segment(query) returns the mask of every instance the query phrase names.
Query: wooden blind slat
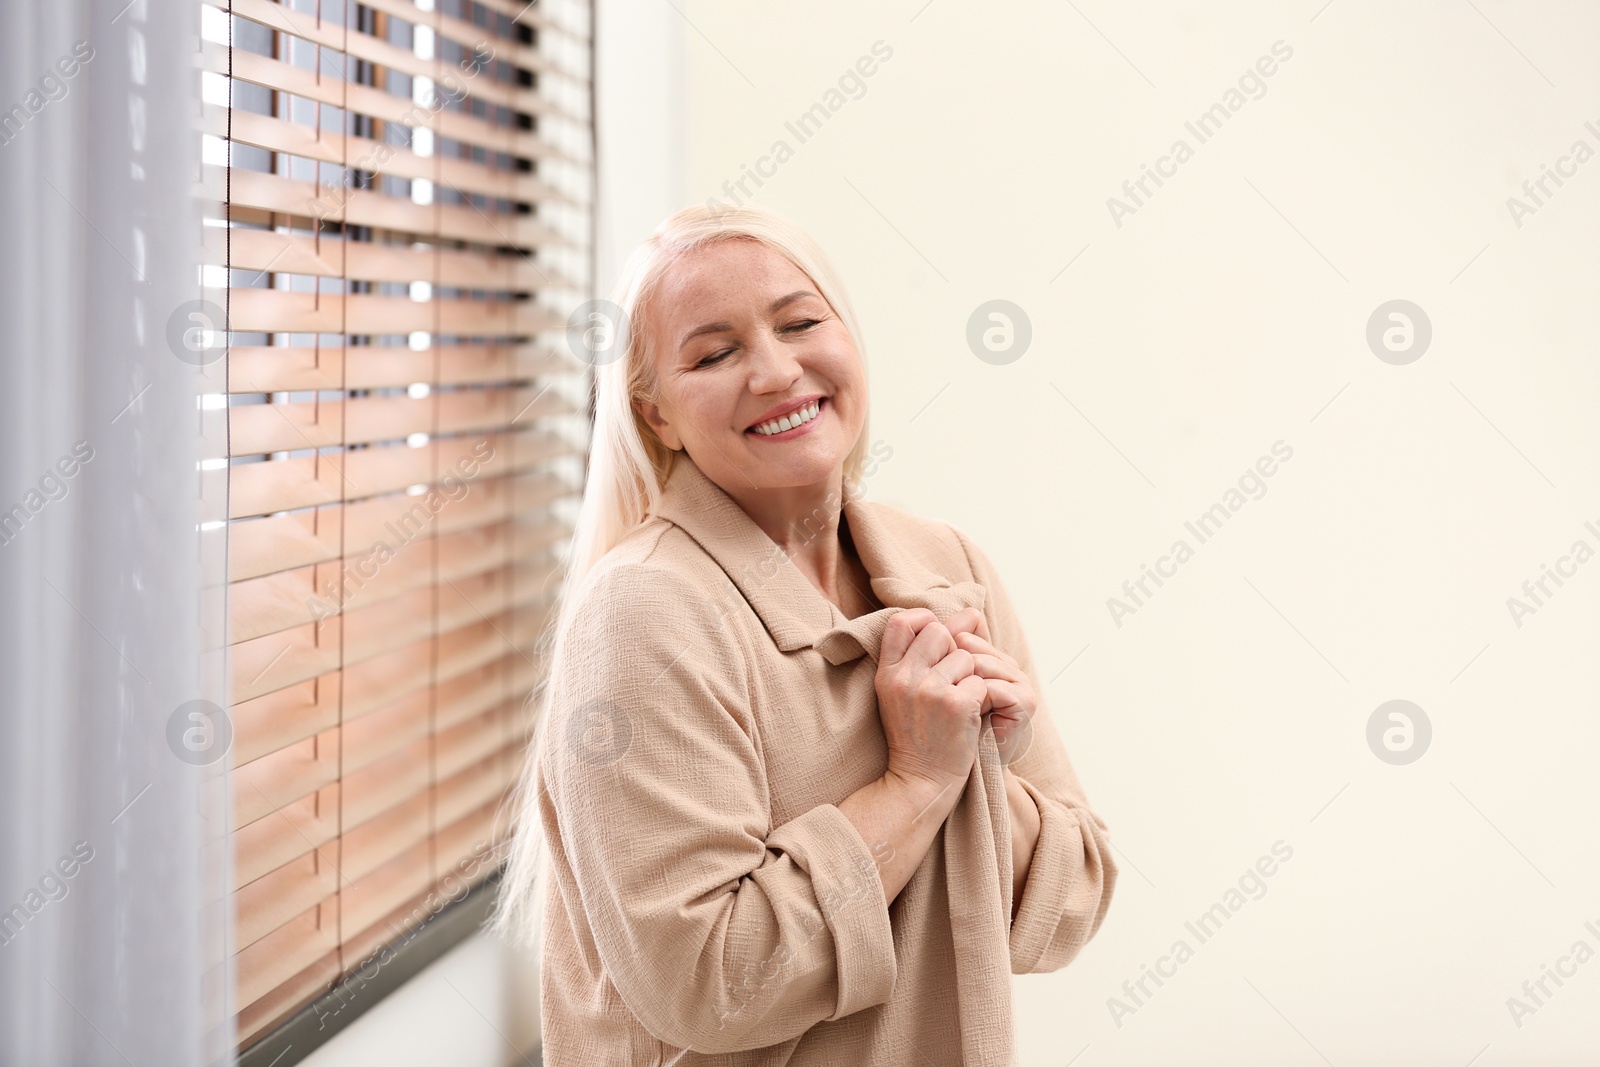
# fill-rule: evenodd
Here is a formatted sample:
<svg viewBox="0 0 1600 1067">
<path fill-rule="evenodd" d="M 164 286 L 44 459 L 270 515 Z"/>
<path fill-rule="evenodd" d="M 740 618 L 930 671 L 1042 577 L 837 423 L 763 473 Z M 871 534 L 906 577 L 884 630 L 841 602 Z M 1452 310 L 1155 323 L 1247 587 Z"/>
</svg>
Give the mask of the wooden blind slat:
<svg viewBox="0 0 1600 1067">
<path fill-rule="evenodd" d="M 339 725 L 341 674 L 335 673 L 235 705 L 229 714 L 235 731 L 231 755 L 236 768 L 262 757 L 287 748 L 296 743 Z"/>
<path fill-rule="evenodd" d="M 362 822 L 343 836 L 341 852 L 341 871 L 347 879 L 355 883 L 420 841 L 427 841 L 431 835 L 432 799 L 427 787 L 427 765 L 425 749 L 414 760 L 421 767 L 420 790 L 404 801 Z"/>
<path fill-rule="evenodd" d="M 335 507 L 268 517 L 232 524 L 229 531 L 229 578 L 234 582 L 304 565 L 338 558 L 341 552 L 342 507 Z"/>
<path fill-rule="evenodd" d="M 524 628 L 539 624 L 550 597 L 531 583 L 518 592 L 516 605 L 496 614 L 459 600 L 446 623 L 462 621 L 466 624 L 454 627 L 402 620 L 391 635 L 373 631 L 362 635 L 367 644 L 344 657 L 342 697 L 346 716 L 362 714 L 404 695 L 426 682 L 426 660 L 418 661 L 430 637 L 438 639 L 438 678 L 441 682 L 499 658 L 507 645 L 520 651 L 533 645 L 534 635 L 524 634 Z M 232 701 L 249 701 L 333 672 L 340 662 L 339 641 L 346 618 L 338 616 L 233 646 Z"/>
<path fill-rule="evenodd" d="M 468 493 L 435 510 L 411 496 L 389 495 L 253 520 L 235 525 L 240 535 L 230 547 L 230 575 L 235 582 L 340 558 L 342 530 L 348 525 L 348 544 L 355 547 L 354 555 L 361 555 L 380 540 L 388 539 L 391 545 L 402 539 L 460 531 L 502 521 L 518 512 L 512 500 L 513 482 L 529 479 L 543 483 L 553 497 L 569 490 L 561 480 L 538 474 L 477 479 Z M 535 519 L 519 523 L 521 549 L 530 553 L 558 545 L 571 530 L 563 521 Z M 567 443 L 536 434 L 544 446 L 532 462 L 569 454 L 576 449 Z"/>
<path fill-rule="evenodd" d="M 253 639 L 342 613 L 351 608 L 382 604 L 408 592 L 430 588 L 439 580 L 463 582 L 491 569 L 508 567 L 512 562 L 512 524 L 502 523 L 438 537 L 424 536 L 400 547 L 383 563 L 375 551 L 372 559 L 340 566 L 308 567 L 235 584 L 229 607 L 231 640 Z M 535 577 L 541 583 L 558 568 L 546 564 Z"/>
<path fill-rule="evenodd" d="M 424 839 L 362 878 L 344 886 L 340 895 L 347 943 L 405 901 L 426 890 L 434 884 L 431 868 L 430 842 Z"/>
<path fill-rule="evenodd" d="M 337 910 L 341 897 L 335 897 L 309 909 L 286 924 L 237 953 L 236 1004 L 244 1009 L 318 960 L 322 955 L 338 946 Z"/>
<path fill-rule="evenodd" d="M 500 471 L 526 470 L 529 465 L 562 454 L 562 443 L 552 438 L 527 443 L 522 449 L 510 434 L 435 439 L 421 448 L 389 447 L 276 460 L 270 463 L 235 464 L 230 470 L 230 517 L 242 518 L 348 500 L 358 500 L 406 490 L 415 485 L 431 485 L 435 471 L 473 472 L 473 486 L 488 482 Z M 441 485 L 435 496 L 392 505 L 418 523 L 447 510 L 451 491 Z M 556 491 L 571 492 L 570 486 L 554 477 L 537 478 L 529 473 L 515 480 L 547 483 Z M 348 544 L 370 545 L 372 540 L 347 529 Z"/>
<path fill-rule="evenodd" d="M 403 854 L 346 890 L 345 923 L 347 956 L 355 961 L 369 957 L 377 946 L 418 925 L 431 914 L 423 905 L 422 895 L 433 889 L 440 889 L 439 897 L 446 898 L 453 892 L 459 896 L 464 880 L 453 877 L 448 885 L 426 882 L 415 876 L 415 851 Z M 496 824 L 497 803 L 493 801 L 473 810 L 435 834 L 431 844 L 436 854 L 435 869 L 446 872 L 463 860 L 483 854 L 483 845 L 490 845 L 501 836 Z M 486 864 L 476 863 L 471 881 L 479 881 L 490 869 Z"/>
<path fill-rule="evenodd" d="M 315 349 L 308 347 L 236 347 L 228 353 L 230 391 L 240 393 L 405 387 L 413 383 L 436 382 L 440 385 L 471 385 L 580 372 L 570 355 L 536 345 L 475 344 L 442 346 L 417 352 L 400 345 L 358 347 L 346 349 Z"/>
<path fill-rule="evenodd" d="M 226 203 L 204 235 L 203 278 L 227 316 L 221 380 L 228 434 L 204 467 L 227 479 L 229 696 L 237 1038 L 246 1045 L 430 914 L 458 862 L 470 882 L 489 875 L 506 832 L 500 805 L 519 768 L 532 714 L 526 698 L 544 675 L 539 639 L 549 621 L 582 468 L 587 367 L 566 346 L 567 313 L 586 297 L 593 170 L 587 154 L 586 29 L 502 0 L 463 0 L 445 12 L 397 0 L 342 6 L 332 19 L 273 0 L 231 0 L 235 49 L 207 40 L 201 67 L 231 89 L 226 103 L 208 90 L 201 129 L 233 142 L 231 154 L 201 167 L 200 188 Z M 456 63 L 481 43 L 475 70 Z"/>
<path fill-rule="evenodd" d="M 237 1017 L 237 1035 L 241 1044 L 247 1044 L 267 1031 L 275 1024 L 330 987 L 342 972 L 341 954 L 337 948 L 319 957 L 303 970 L 277 985 L 248 1005 L 241 1005 Z"/>
<path fill-rule="evenodd" d="M 439 11 L 422 11 L 410 0 L 363 0 L 367 7 L 390 14 L 415 25 L 426 25 L 438 34 L 463 46 L 469 51 L 476 45 L 486 43 L 485 29 Z M 554 69 L 549 60 L 535 49 L 518 41 L 496 38 L 493 47 L 497 57 L 511 62 L 520 67 L 540 72 Z"/>
<path fill-rule="evenodd" d="M 332 784 L 299 799 L 273 806 L 257 796 L 253 800 L 260 801 L 249 814 L 265 813 L 235 831 L 231 840 L 237 857 L 235 881 L 238 886 L 247 886 L 276 869 L 333 841 L 339 832 L 337 819 L 339 784 Z"/>
<path fill-rule="evenodd" d="M 361 294 L 315 293 L 275 289 L 240 288 L 228 293 L 230 327 L 239 331 L 314 333 L 341 333 L 361 335 L 401 335 L 425 330 L 458 336 L 505 337 L 561 328 L 565 321 L 550 310 L 522 301 L 487 301 L 453 300 L 415 301 L 408 298 Z"/>
<path fill-rule="evenodd" d="M 436 688 L 435 722 L 437 729 L 443 730 L 505 703 L 508 694 L 518 694 L 514 699 L 521 700 L 520 689 L 512 683 L 506 658 L 452 679 Z"/>
<path fill-rule="evenodd" d="M 269 0 L 232 0 L 232 9 L 236 15 L 275 30 L 292 34 L 301 39 L 373 64 L 379 67 L 398 71 L 414 76 L 437 77 L 449 68 L 432 60 L 422 59 L 407 51 L 365 33 L 353 32 L 347 34 L 341 25 L 325 20 L 320 22 L 312 15 L 292 11 Z M 526 91 L 481 76 L 458 79 L 472 96 L 518 110 L 527 110 L 521 106 Z M 493 46 L 497 52 L 506 42 L 504 38 L 495 38 Z M 555 72 L 553 65 L 541 64 L 548 70 Z"/>
<path fill-rule="evenodd" d="M 453 528 L 474 524 L 464 519 L 477 494 L 471 491 L 453 502 L 441 486 L 437 496 L 399 497 L 391 495 L 415 484 L 425 484 L 431 469 L 424 458 L 398 456 L 379 464 L 365 465 L 342 477 L 351 498 L 364 498 L 348 504 L 345 515 L 347 544 L 359 546 L 363 552 L 391 525 L 411 536 L 430 523 L 444 524 L 455 520 Z M 229 472 L 236 496 L 231 503 L 233 517 L 242 518 L 336 502 L 340 498 L 342 467 L 325 456 L 320 461 L 311 457 L 237 466 Z M 556 476 L 525 470 L 499 478 L 480 478 L 472 483 L 473 490 L 484 488 L 484 499 L 477 502 L 484 508 L 494 492 L 510 499 L 501 508 L 528 510 L 572 492 L 571 486 Z M 551 458 L 565 454 L 567 449 L 552 444 Z M 279 470 L 256 469 L 281 466 Z"/>
<path fill-rule="evenodd" d="M 521 156 L 523 145 L 538 135 L 524 130 L 494 124 L 467 113 L 420 106 L 411 99 L 358 83 L 348 82 L 241 49 L 233 55 L 232 75 L 238 80 L 273 89 L 382 120 L 432 128 L 444 136 L 479 147 Z M 557 101 L 535 92 L 503 86 L 500 91 L 512 90 L 517 108 L 531 115 L 556 117 L 574 122 L 583 121 Z M 205 69 L 222 75 L 229 72 L 227 48 L 208 42 L 202 60 Z M 461 78 L 447 87 L 452 94 L 477 99 L 472 79 Z"/>
<path fill-rule="evenodd" d="M 234 823 L 240 862 L 237 878 L 241 885 L 330 840 L 334 831 L 322 821 L 339 799 L 339 731 L 328 729 L 257 758 L 234 779 Z M 375 694 L 371 705 L 349 719 L 343 732 L 345 787 L 349 787 L 355 776 L 401 750 L 426 723 L 428 673 L 423 668 L 410 679 L 397 680 L 402 687 L 409 681 L 409 690 Z M 491 713 L 502 715 L 508 738 L 524 729 L 527 712 L 520 695 L 508 699 L 506 693 L 521 694 L 536 680 L 527 651 L 519 649 L 497 658 L 468 663 L 439 686 L 453 701 L 448 718 L 435 726 L 442 731 Z M 368 716 L 367 729 L 355 728 Z"/>
<path fill-rule="evenodd" d="M 230 413 L 230 455 L 238 456 L 344 444 L 402 441 L 414 434 L 454 434 L 475 431 L 491 431 L 509 423 L 518 413 L 536 419 L 546 414 L 571 413 L 559 395 L 520 388 L 452 391 L 416 400 L 403 395 L 323 402 L 283 403 L 237 406 Z"/>
<path fill-rule="evenodd" d="M 323 901 L 334 896 L 338 888 L 337 867 L 320 853 L 311 852 L 291 861 L 240 889 L 234 896 L 239 949 L 247 947 Z"/>
<path fill-rule="evenodd" d="M 344 725 L 343 767 L 346 778 L 406 749 L 412 742 L 431 736 L 434 728 L 430 692 L 423 690 L 360 717 L 347 720 Z"/>
<path fill-rule="evenodd" d="M 531 27 L 543 34 L 559 34 L 586 42 L 590 36 L 586 29 L 564 25 L 548 17 L 544 13 L 520 0 L 479 0 L 478 6 L 507 16 L 519 24 Z"/>
<path fill-rule="evenodd" d="M 521 748 L 517 747 L 502 747 L 441 783 L 435 791 L 434 808 L 440 821 L 450 822 L 490 809 L 487 814 L 493 814 L 493 804 L 512 784 L 521 768 L 517 756 Z"/>
<path fill-rule="evenodd" d="M 447 781 L 459 773 L 481 762 L 504 747 L 508 738 L 509 721 L 502 706 L 439 732 L 434 753 L 435 772 L 441 780 Z"/>
<path fill-rule="evenodd" d="M 483 873 L 493 868 L 495 855 L 493 850 L 497 842 L 504 841 L 507 822 L 497 795 L 487 803 L 465 812 L 436 831 L 433 841 L 437 866 L 442 872 L 453 869 L 475 871 L 478 876 L 468 876 L 461 881 L 477 882 Z M 436 799 L 442 810 L 448 805 L 453 811 L 455 807 L 441 789 Z M 508 765 L 518 763 L 515 756 L 501 756 L 501 762 Z M 502 771 L 501 782 L 509 781 Z"/>
<path fill-rule="evenodd" d="M 528 215 L 491 215 L 476 207 L 442 203 L 422 204 L 371 190 L 319 185 L 315 182 L 234 167 L 227 174 L 231 203 L 237 208 L 253 208 L 286 215 L 306 222 L 341 223 L 449 240 L 468 241 L 499 247 L 567 249 L 574 243 Z"/>
<path fill-rule="evenodd" d="M 315 847 L 317 835 L 306 831 L 306 825 L 284 814 L 292 805 L 338 781 L 340 731 L 335 728 L 317 734 L 237 768 L 231 777 L 235 828 L 242 830 L 258 820 L 274 817 L 271 832 L 288 840 L 294 838 L 311 839 L 306 847 Z M 315 807 L 309 813 L 320 817 L 323 808 Z"/>
<path fill-rule="evenodd" d="M 253 111 L 210 105 L 205 113 L 205 128 L 210 132 L 222 131 L 238 143 L 322 162 L 352 167 L 362 171 L 408 179 L 427 179 L 461 193 L 476 193 L 494 197 L 534 200 L 547 187 L 518 173 L 451 156 L 417 154 L 410 149 L 354 135 L 342 134 L 265 116 Z M 531 158 L 572 164 L 572 159 L 559 149 L 537 138 L 522 138 L 519 154 Z"/>
<path fill-rule="evenodd" d="M 525 291 L 562 282 L 551 267 L 542 267 L 525 255 L 461 251 L 407 243 L 385 244 L 262 230 L 236 229 L 229 235 L 208 232 L 208 258 L 221 264 L 225 252 L 236 269 L 396 283 L 427 281 L 439 286 L 496 291 Z"/>
<path fill-rule="evenodd" d="M 351 775 L 343 791 L 343 808 L 339 808 L 339 786 L 285 807 L 285 820 L 260 819 L 234 835 L 240 857 L 274 864 L 269 870 L 253 870 L 234 896 L 239 915 L 241 947 L 253 943 L 336 892 L 340 878 L 350 881 L 362 878 L 431 833 L 429 819 L 436 817 L 452 821 L 490 802 L 508 786 L 516 771 L 518 745 L 509 744 L 508 718 L 497 711 L 450 733 L 448 741 L 453 761 L 440 785 L 429 791 L 426 736 L 415 739 L 363 774 Z M 344 835 L 334 836 L 340 819 L 348 827 Z M 320 818 L 310 810 L 319 803 L 324 810 Z"/>
<path fill-rule="evenodd" d="M 399 71 L 414 76 L 430 77 L 439 73 L 439 65 L 369 34 L 349 31 L 343 24 L 318 18 L 315 14 L 295 11 L 272 0 L 231 0 L 230 8 L 236 16 L 258 23 L 272 30 L 285 32 L 322 47 L 328 51 L 367 61 L 383 69 Z M 492 94 L 496 87 L 490 83 L 486 87 Z M 496 102 L 510 103 L 503 99 Z"/>
</svg>

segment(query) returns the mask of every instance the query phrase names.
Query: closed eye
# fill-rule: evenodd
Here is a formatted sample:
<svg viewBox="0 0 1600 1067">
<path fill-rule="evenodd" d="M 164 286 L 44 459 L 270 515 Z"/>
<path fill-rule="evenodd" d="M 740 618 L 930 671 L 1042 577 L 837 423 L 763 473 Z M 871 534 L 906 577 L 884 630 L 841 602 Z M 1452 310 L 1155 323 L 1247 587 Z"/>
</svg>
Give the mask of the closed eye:
<svg viewBox="0 0 1600 1067">
<path fill-rule="evenodd" d="M 736 348 L 731 347 L 711 354 L 703 358 L 694 365 L 698 368 L 716 365 L 735 352 Z M 814 319 L 806 319 L 791 323 L 782 328 L 782 332 L 803 332 L 821 324 L 822 320 Z"/>
</svg>

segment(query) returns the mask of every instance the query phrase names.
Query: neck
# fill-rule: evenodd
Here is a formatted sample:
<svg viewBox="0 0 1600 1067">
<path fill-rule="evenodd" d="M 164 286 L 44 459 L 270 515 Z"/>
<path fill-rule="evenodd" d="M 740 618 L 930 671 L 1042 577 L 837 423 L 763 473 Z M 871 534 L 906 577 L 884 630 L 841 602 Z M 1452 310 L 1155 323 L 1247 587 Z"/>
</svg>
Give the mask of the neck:
<svg viewBox="0 0 1600 1067">
<path fill-rule="evenodd" d="M 825 481 L 811 485 L 768 490 L 752 489 L 729 494 L 750 517 L 826 597 L 838 603 L 838 593 L 845 580 L 841 540 L 842 488 L 842 471 L 834 471 Z"/>
</svg>

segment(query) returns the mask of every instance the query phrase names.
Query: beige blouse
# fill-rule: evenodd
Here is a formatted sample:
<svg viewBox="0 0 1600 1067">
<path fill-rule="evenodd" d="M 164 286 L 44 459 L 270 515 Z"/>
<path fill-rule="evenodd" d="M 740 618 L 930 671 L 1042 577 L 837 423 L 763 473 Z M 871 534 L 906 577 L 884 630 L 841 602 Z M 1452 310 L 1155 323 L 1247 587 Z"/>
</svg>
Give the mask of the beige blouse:
<svg viewBox="0 0 1600 1067">
<path fill-rule="evenodd" d="M 539 773 L 541 818 L 549 848 L 541 976 L 544 1058 L 553 1067 L 616 1065 L 1008 1065 L 1014 1061 L 1010 975 L 1058 970 L 1072 960 L 1104 920 L 1117 876 L 1104 821 L 1092 811 L 1049 713 L 1018 617 L 987 556 L 955 528 L 876 502 L 846 500 L 843 515 L 883 610 L 847 620 L 725 492 L 680 453 L 657 512 L 604 558 L 577 593 L 581 604 L 565 648 L 564 681 L 549 703 Z M 1041 698 L 1027 751 L 1010 765 L 1042 812 L 1040 833 L 1014 924 L 1009 811 L 992 727 L 983 727 L 979 758 L 958 802 L 904 891 L 886 908 L 874 851 L 835 804 L 886 772 L 888 755 L 874 688 L 877 647 L 890 614 L 923 606 L 942 619 L 970 604 L 984 610 L 993 640 L 1026 670 Z"/>
</svg>

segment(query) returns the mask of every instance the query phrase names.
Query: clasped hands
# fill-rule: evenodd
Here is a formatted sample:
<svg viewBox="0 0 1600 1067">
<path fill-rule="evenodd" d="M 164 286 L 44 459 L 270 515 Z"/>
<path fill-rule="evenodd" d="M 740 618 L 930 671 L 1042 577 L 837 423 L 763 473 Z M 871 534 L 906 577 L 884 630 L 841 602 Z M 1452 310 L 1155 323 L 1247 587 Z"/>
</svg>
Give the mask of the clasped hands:
<svg viewBox="0 0 1600 1067">
<path fill-rule="evenodd" d="M 907 609 L 891 615 L 882 638 L 875 681 L 880 713 L 890 751 L 890 770 L 946 784 L 957 784 L 966 778 L 975 759 L 984 715 L 990 715 L 1003 766 L 1009 764 L 1039 703 L 1030 679 L 1014 658 L 993 644 L 983 612 L 968 606 L 941 622 L 930 609 Z"/>
</svg>

